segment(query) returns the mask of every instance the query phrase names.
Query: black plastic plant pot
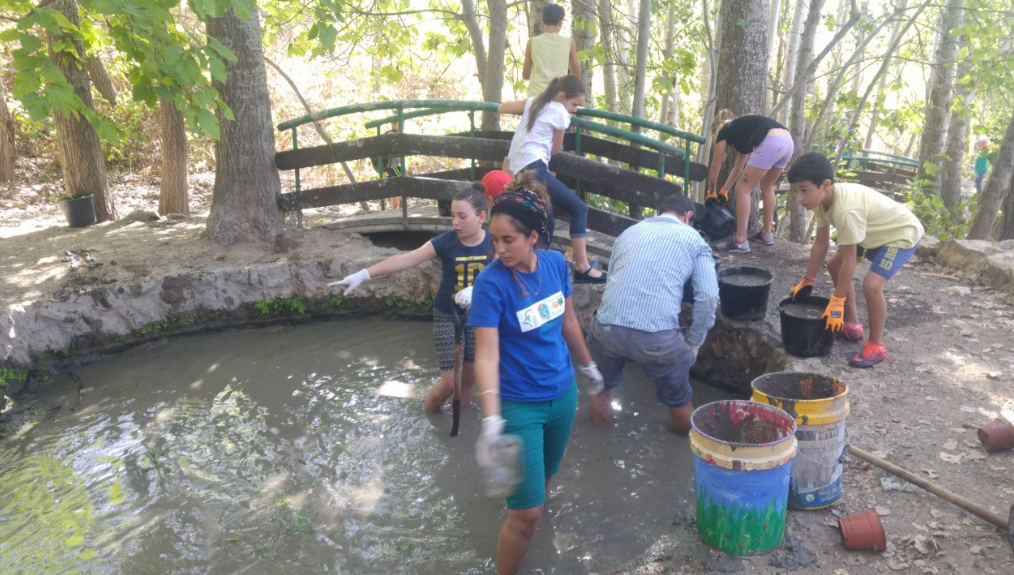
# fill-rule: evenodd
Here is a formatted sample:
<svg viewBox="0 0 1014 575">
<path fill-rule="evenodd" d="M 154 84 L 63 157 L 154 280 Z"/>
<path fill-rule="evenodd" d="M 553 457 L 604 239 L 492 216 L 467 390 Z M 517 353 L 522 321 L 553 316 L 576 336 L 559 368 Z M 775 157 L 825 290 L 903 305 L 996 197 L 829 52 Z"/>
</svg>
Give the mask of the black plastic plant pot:
<svg viewBox="0 0 1014 575">
<path fill-rule="evenodd" d="M 70 198 L 61 198 L 59 202 L 68 223 L 70 227 L 74 228 L 90 226 L 96 223 L 96 215 L 93 195 L 90 194 L 85 196 L 78 196 Z"/>
<path fill-rule="evenodd" d="M 736 221 L 735 216 L 728 211 L 725 207 L 717 205 L 705 207 L 703 211 L 695 214 L 694 227 L 709 237 L 712 241 L 716 241 L 734 234 L 736 229 Z"/>
<path fill-rule="evenodd" d="M 829 354 L 835 341 L 835 333 L 826 329 L 826 320 L 821 317 L 804 317 L 804 314 L 787 313 L 785 307 L 789 304 L 793 303 L 791 298 L 786 298 L 779 303 L 781 329 L 783 345 L 790 354 L 802 357 L 810 357 L 825 356 Z M 819 310 L 824 310 L 829 303 L 829 298 L 815 296 L 797 297 L 795 303 L 811 306 Z"/>
<path fill-rule="evenodd" d="M 761 268 L 751 267 L 737 267 L 724 270 L 718 274 L 719 294 L 722 314 L 727 318 L 746 321 L 754 321 L 763 319 L 767 312 L 767 303 L 774 274 Z M 751 280 L 747 282 L 735 282 L 733 278 L 741 279 L 745 277 Z"/>
</svg>

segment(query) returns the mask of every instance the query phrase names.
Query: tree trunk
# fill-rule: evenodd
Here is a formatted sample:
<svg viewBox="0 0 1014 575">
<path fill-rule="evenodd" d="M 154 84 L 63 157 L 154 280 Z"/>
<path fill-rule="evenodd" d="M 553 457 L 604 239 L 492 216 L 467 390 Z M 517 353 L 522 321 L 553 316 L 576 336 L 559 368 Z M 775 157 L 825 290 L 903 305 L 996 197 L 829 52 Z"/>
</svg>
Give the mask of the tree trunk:
<svg viewBox="0 0 1014 575">
<path fill-rule="evenodd" d="M 101 96 L 111 104 L 115 104 L 117 97 L 116 91 L 109 75 L 102 61 L 96 56 L 91 56 L 87 60 L 88 73 L 93 84 Z"/>
<path fill-rule="evenodd" d="M 880 109 L 883 105 L 886 95 L 885 90 L 887 75 L 880 75 L 880 80 L 876 83 L 876 99 L 873 107 L 871 111 L 871 117 L 866 137 L 864 143 L 864 148 L 868 149 L 872 147 L 875 130 L 879 117 L 879 113 Z M 899 14 L 895 22 L 888 46 L 895 44 L 902 28 L 902 23 L 904 19 L 904 12 L 907 10 L 908 0 L 899 0 L 897 11 Z M 890 60 L 893 56 L 893 52 L 884 55 L 885 60 Z"/>
<path fill-rule="evenodd" d="M 796 67 L 793 77 L 795 82 L 807 82 L 809 78 L 807 73 L 811 60 L 816 32 L 820 22 L 820 13 L 825 0 L 810 0 L 806 18 L 799 40 L 797 50 Z M 806 120 L 805 116 L 806 94 L 801 93 L 791 99 L 791 106 L 789 114 L 789 128 L 794 141 L 793 161 L 803 153 L 806 133 Z M 803 243 L 808 239 L 804 237 L 806 224 L 805 208 L 797 202 L 793 194 L 789 194 L 787 200 L 788 240 L 798 243 Z"/>
<path fill-rule="evenodd" d="M 676 13 L 675 4 L 669 4 L 666 17 L 665 34 L 665 43 L 663 53 L 663 61 L 668 61 L 673 59 L 675 38 L 675 19 Z M 670 107 L 674 105 L 675 96 L 677 92 L 676 85 L 676 77 L 674 75 L 668 79 L 673 83 L 673 89 L 663 94 L 660 108 L 659 123 L 667 123 L 671 114 Z"/>
<path fill-rule="evenodd" d="M 2 78 L 0 78 L 0 182 L 6 182 L 12 180 L 15 175 L 16 153 L 15 142 L 16 124 L 6 104 L 6 90 L 3 84 Z"/>
<path fill-rule="evenodd" d="M 938 71 L 931 75 L 930 91 L 925 124 L 920 142 L 918 159 L 919 165 L 919 178 L 928 180 L 935 183 L 939 181 L 937 170 L 926 170 L 926 164 L 939 165 L 947 129 L 948 111 L 953 88 L 955 72 L 955 62 L 958 49 L 958 40 L 949 31 L 960 26 L 964 17 L 965 0 L 948 0 L 939 31 L 937 48 L 934 58 L 934 66 Z"/>
<path fill-rule="evenodd" d="M 630 81 L 630 60 L 629 56 L 630 46 L 630 40 L 628 36 L 628 31 L 622 24 L 627 18 L 623 17 L 629 13 L 633 14 L 633 10 L 624 10 L 624 4 L 619 2 L 619 15 L 612 18 L 614 26 L 613 27 L 615 51 L 618 65 L 617 70 L 617 87 L 618 107 L 621 112 L 629 112 L 628 102 L 625 91 Z M 627 0 L 632 3 L 635 0 Z"/>
<path fill-rule="evenodd" d="M 54 113 L 54 122 L 56 126 L 66 193 L 70 196 L 92 194 L 98 222 L 113 220 L 118 216 L 108 190 L 107 174 L 100 142 L 94 127 L 81 115 Z M 84 53 L 82 44 L 69 35 L 61 35 L 52 38 L 52 42 L 62 42 L 74 45 L 78 58 L 62 52 L 55 52 L 50 48 L 51 58 L 67 79 L 77 96 L 91 109 L 92 105 L 91 88 L 87 71 L 79 62 Z M 76 29 L 79 23 L 76 3 L 68 0 L 57 0 L 50 5 L 63 14 Z"/>
<path fill-rule="evenodd" d="M 1009 195 L 1008 190 L 1014 174 L 1014 115 L 1012 115 L 997 156 L 997 163 L 993 166 L 982 195 L 979 200 L 979 207 L 969 234 L 968 239 L 989 239 L 991 230 L 998 211 L 1004 200 L 1004 195 Z"/>
<path fill-rule="evenodd" d="M 961 200 L 962 175 L 967 138 L 970 126 L 969 120 L 971 113 L 970 105 L 974 95 L 975 90 L 969 83 L 955 86 L 955 102 L 960 102 L 961 106 L 951 112 L 945 147 L 945 158 L 940 175 L 940 195 L 944 204 L 954 216 L 959 216 L 956 209 Z M 957 70 L 957 78 L 964 77 L 970 70 L 969 57 L 959 63 Z M 968 41 L 963 36 L 962 42 Z M 1004 214 L 1008 213 L 1005 207 Z"/>
<path fill-rule="evenodd" d="M 765 69 L 769 77 L 770 86 L 774 86 L 773 76 L 770 76 L 773 66 L 777 68 L 776 56 L 775 44 L 776 40 L 780 35 L 778 32 L 779 16 L 782 8 L 783 0 L 770 0 L 770 11 L 768 27 L 768 44 L 767 49 L 768 61 Z"/>
<path fill-rule="evenodd" d="M 725 0 L 720 7 L 722 32 L 718 68 L 719 72 L 716 84 L 716 110 L 729 109 L 734 116 L 764 113 L 767 75 L 764 71 L 768 61 L 767 40 L 769 9 L 769 0 Z M 735 154 L 729 154 L 725 166 L 720 174 L 719 181 L 725 180 Z M 755 187 L 752 193 L 754 197 L 750 229 L 756 220 L 758 191 Z"/>
<path fill-rule="evenodd" d="M 466 28 L 469 34 L 476 63 L 477 69 L 477 76 L 480 86 L 485 86 L 485 78 L 488 62 L 488 58 L 483 37 L 482 29 L 478 21 L 473 0 L 462 0 L 462 21 Z"/>
<path fill-rule="evenodd" d="M 1006 193 L 1002 204 L 1003 218 L 997 234 L 1000 241 L 1014 239 L 1014 178 L 1012 178 L 1008 184 Z"/>
<path fill-rule="evenodd" d="M 542 24 L 542 12 L 544 8 L 549 2 L 546 0 L 531 0 L 529 3 L 529 36 L 533 37 L 544 33 L 544 28 Z"/>
<path fill-rule="evenodd" d="M 259 12 L 254 9 L 247 21 L 241 23 L 230 6 L 223 17 L 208 19 L 206 32 L 237 55 L 237 61 L 226 61 L 226 83 L 214 82 L 224 103 L 231 109 L 235 120 L 226 120 L 221 111 L 217 112 L 221 130 L 220 138 L 215 144 L 216 172 L 212 204 L 207 224 L 207 237 L 219 245 L 230 245 L 242 240 L 271 240 L 283 227 L 277 201 L 280 191 L 280 182 L 274 159 L 275 151 L 273 126 L 262 47 Z"/>
<path fill-rule="evenodd" d="M 501 103 L 503 85 L 507 31 L 507 11 L 506 0 L 487 0 L 489 15 L 489 32 L 488 57 L 485 78 L 483 84 L 483 101 Z M 498 112 L 483 112 L 481 126 L 483 131 L 498 131 L 500 125 Z"/>
<path fill-rule="evenodd" d="M 159 98 L 159 120 L 162 139 L 161 152 L 162 163 L 158 212 L 162 215 L 176 214 L 189 215 L 186 126 L 183 113 L 177 109 L 173 103 Z"/>
<path fill-rule="evenodd" d="M 709 162 L 712 145 L 711 124 L 715 115 L 717 66 L 718 48 L 720 44 L 721 24 L 721 13 L 719 12 L 715 27 L 717 37 L 713 38 L 710 20 L 710 8 L 707 0 L 702 0 L 702 15 L 707 41 L 706 45 L 707 63 L 705 69 L 704 82 L 702 82 L 702 91 L 707 94 L 704 106 L 704 113 L 701 125 L 701 132 L 706 142 L 698 147 L 697 162 L 705 164 Z M 695 197 L 698 201 L 703 199 L 703 192 L 704 182 L 696 182 L 695 187 Z"/>
<path fill-rule="evenodd" d="M 795 3 L 789 35 L 789 45 L 787 55 L 785 61 L 782 86 L 786 89 L 794 84 L 798 57 L 799 47 L 803 24 L 808 4 L 802 0 L 797 0 Z M 788 103 L 777 117 L 778 120 L 784 124 L 788 123 L 792 103 L 791 98 Z"/>
<path fill-rule="evenodd" d="M 644 118 L 645 87 L 647 70 L 648 50 L 650 39 L 650 32 L 651 0 L 639 0 L 637 46 L 635 69 L 634 94 L 631 115 Z"/>
<path fill-rule="evenodd" d="M 612 6 L 610 0 L 598 0 L 599 37 L 605 52 L 605 63 L 603 67 L 603 81 L 607 107 L 610 112 L 617 112 L 618 106 L 616 67 L 615 63 L 617 56 L 613 40 Z"/>
<path fill-rule="evenodd" d="M 572 36 L 578 52 L 582 70 L 581 77 L 586 88 L 586 97 L 590 106 L 594 107 L 594 95 L 593 91 L 594 79 L 594 58 L 591 54 L 595 44 L 596 20 L 595 0 L 573 0 L 572 5 L 573 18 L 572 23 Z M 582 57 L 582 53 L 589 55 Z"/>
</svg>

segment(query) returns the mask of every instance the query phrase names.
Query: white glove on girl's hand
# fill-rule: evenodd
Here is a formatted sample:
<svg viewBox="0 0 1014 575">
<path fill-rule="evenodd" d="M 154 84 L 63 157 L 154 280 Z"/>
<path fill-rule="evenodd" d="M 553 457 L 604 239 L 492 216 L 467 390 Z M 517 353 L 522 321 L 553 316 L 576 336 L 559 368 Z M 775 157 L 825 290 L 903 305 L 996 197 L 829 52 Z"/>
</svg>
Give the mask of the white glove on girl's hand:
<svg viewBox="0 0 1014 575">
<path fill-rule="evenodd" d="M 693 365 L 696 361 L 701 346 L 699 345 L 697 346 L 692 346 L 690 347 L 692 354 L 692 360 L 691 364 Z"/>
<path fill-rule="evenodd" d="M 580 373 L 587 381 L 586 391 L 590 395 L 596 395 L 604 390 L 604 379 L 597 367 L 596 363 L 593 361 L 587 365 L 577 367 Z"/>
<path fill-rule="evenodd" d="M 471 306 L 473 286 L 468 286 L 457 292 L 457 293 L 454 297 L 454 302 L 460 307 L 467 309 Z"/>
<path fill-rule="evenodd" d="M 349 286 L 343 293 L 343 295 L 348 295 L 364 282 L 370 279 L 370 275 L 367 269 L 363 269 L 355 273 L 347 276 L 341 280 L 334 282 L 328 283 L 327 286 Z"/>
<path fill-rule="evenodd" d="M 482 421 L 481 431 L 476 446 L 476 460 L 481 467 L 487 468 L 495 465 L 493 458 L 493 449 L 502 434 L 505 422 L 499 414 L 493 416 L 485 417 Z"/>
</svg>

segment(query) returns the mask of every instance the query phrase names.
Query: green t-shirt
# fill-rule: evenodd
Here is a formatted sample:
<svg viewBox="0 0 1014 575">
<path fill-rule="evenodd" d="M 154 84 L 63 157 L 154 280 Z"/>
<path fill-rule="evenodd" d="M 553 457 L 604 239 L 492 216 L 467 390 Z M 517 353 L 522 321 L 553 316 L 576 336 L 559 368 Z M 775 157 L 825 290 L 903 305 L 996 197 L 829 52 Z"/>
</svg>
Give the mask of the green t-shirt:
<svg viewBox="0 0 1014 575">
<path fill-rule="evenodd" d="M 976 157 L 974 168 L 974 172 L 975 176 L 979 176 L 984 174 L 988 169 L 989 164 L 989 160 L 986 154 L 982 153 Z"/>
</svg>

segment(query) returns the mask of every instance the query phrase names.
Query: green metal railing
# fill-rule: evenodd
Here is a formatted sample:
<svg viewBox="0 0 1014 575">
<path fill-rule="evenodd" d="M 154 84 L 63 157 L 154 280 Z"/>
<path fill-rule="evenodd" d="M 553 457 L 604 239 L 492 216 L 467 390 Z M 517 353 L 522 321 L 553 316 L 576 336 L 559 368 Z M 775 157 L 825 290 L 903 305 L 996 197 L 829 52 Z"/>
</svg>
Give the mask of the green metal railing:
<svg viewBox="0 0 1014 575">
<path fill-rule="evenodd" d="M 691 143 L 703 144 L 706 140 L 701 136 L 659 123 L 630 116 L 592 109 L 580 108 L 571 123 L 575 128 L 575 153 L 581 155 L 581 131 L 600 133 L 622 139 L 659 152 L 658 174 L 660 178 L 666 176 L 665 153 L 683 158 L 684 193 L 688 193 L 690 186 Z M 352 114 L 381 110 L 395 110 L 397 114 L 365 123 L 367 129 L 376 129 L 379 136 L 382 125 L 397 122 L 399 132 L 404 132 L 405 120 L 453 112 L 468 112 L 471 138 L 475 135 L 475 112 L 497 112 L 497 103 L 448 100 L 400 100 L 351 105 L 314 113 L 281 123 L 276 127 L 280 130 L 292 130 L 293 149 L 298 149 L 297 128 L 312 122 Z M 666 135 L 684 140 L 684 146 L 680 148 L 631 131 L 585 119 L 581 116 L 605 119 L 654 130 Z M 475 179 L 476 162 L 472 159 L 472 179 Z M 297 190 L 299 191 L 299 169 L 295 173 Z M 405 159 L 401 160 L 402 175 L 406 172 Z M 408 113 L 405 109 L 418 109 Z"/>
</svg>

